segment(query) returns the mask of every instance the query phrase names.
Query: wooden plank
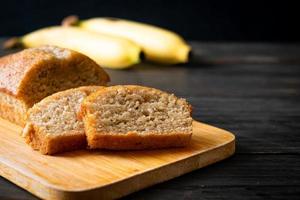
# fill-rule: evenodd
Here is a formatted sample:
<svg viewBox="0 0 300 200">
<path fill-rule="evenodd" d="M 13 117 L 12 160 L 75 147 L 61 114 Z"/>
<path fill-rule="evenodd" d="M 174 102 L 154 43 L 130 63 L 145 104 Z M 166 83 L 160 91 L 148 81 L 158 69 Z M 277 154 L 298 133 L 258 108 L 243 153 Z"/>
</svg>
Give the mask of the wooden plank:
<svg viewBox="0 0 300 200">
<path fill-rule="evenodd" d="M 298 131 L 294 131 L 300 129 L 300 109 L 299 100 L 291 98 L 281 100 L 277 98 L 224 98 L 222 99 L 214 97 L 195 97 L 187 99 L 194 105 L 193 109 L 193 115 L 195 119 L 200 119 L 204 122 L 234 132 L 239 142 L 238 144 L 237 153 L 249 153 L 253 154 L 258 153 L 260 154 L 265 153 L 283 153 L 300 154 L 300 135 Z"/>
<path fill-rule="evenodd" d="M 139 199 L 148 200 L 158 199 L 167 200 L 181 199 L 196 200 L 200 199 L 209 200 L 224 200 L 228 199 L 233 200 L 267 200 L 280 200 L 284 199 L 293 200 L 298 200 L 300 195 L 299 186 L 281 186 L 277 187 L 271 186 L 241 186 L 243 187 L 235 186 L 209 187 L 203 186 L 195 188 L 193 187 L 181 189 L 173 189 L 159 188 L 155 186 L 155 187 L 147 189 L 143 191 L 130 195 L 122 200 L 141 200 Z"/>
<path fill-rule="evenodd" d="M 193 137 L 190 145 L 185 148 L 177 148 L 160 150 L 144 151 L 86 151 L 86 150 L 71 152 L 55 156 L 46 156 L 34 151 L 28 146 L 27 146 L 19 135 L 21 128 L 4 120 L 0 120 L 0 174 L 4 177 L 34 194 L 42 198 L 49 199 L 66 199 L 70 198 L 83 199 L 108 199 L 120 197 L 149 186 L 178 176 L 191 171 L 208 165 L 214 163 L 227 157 L 234 153 L 235 146 L 234 136 L 229 132 L 207 125 L 198 122 L 194 122 L 193 127 Z"/>
<path fill-rule="evenodd" d="M 259 64 L 255 65 L 229 65 L 207 66 L 199 66 L 192 67 L 188 64 L 181 66 L 161 66 L 147 63 L 143 63 L 128 71 L 119 71 L 107 70 L 112 77 L 112 84 L 122 84 L 126 83 L 139 84 L 143 84 L 160 88 L 167 91 L 173 92 L 180 96 L 191 97 L 210 97 L 223 98 L 232 97 L 246 98 L 251 97 L 287 99 L 295 97 L 299 98 L 300 96 L 299 90 L 300 80 L 300 70 L 299 65 L 290 65 L 286 64 L 282 65 L 263 65 Z"/>
<path fill-rule="evenodd" d="M 240 187 L 255 186 L 266 186 L 270 187 L 272 186 L 276 187 L 283 186 L 300 186 L 300 155 L 249 155 L 235 154 L 234 156 L 215 165 L 198 170 L 181 177 L 173 180 L 161 185 L 157 185 L 157 188 L 169 190 L 183 190 L 191 188 L 195 189 L 205 187 L 232 187 L 236 186 Z"/>
</svg>

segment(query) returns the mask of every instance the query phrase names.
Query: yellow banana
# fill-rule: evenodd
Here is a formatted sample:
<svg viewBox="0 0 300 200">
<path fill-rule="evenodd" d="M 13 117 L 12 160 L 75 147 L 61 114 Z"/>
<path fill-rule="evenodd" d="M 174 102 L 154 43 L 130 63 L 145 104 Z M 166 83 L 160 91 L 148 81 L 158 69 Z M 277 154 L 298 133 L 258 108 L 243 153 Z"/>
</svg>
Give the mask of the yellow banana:
<svg viewBox="0 0 300 200">
<path fill-rule="evenodd" d="M 49 44 L 71 49 L 82 53 L 88 56 L 94 60 L 99 64 L 104 67 L 118 69 L 126 68 L 131 66 L 139 62 L 140 58 L 141 48 L 133 42 L 124 38 L 117 37 L 103 34 L 100 34 L 75 27 L 69 27 L 55 26 L 41 29 L 28 34 L 20 38 L 20 42 L 26 47 L 34 47 Z"/>
<path fill-rule="evenodd" d="M 184 39 L 175 33 L 158 27 L 137 22 L 119 19 L 111 18 L 94 18 L 86 20 L 81 20 L 76 24 L 83 29 L 125 38 L 133 41 L 137 44 L 141 46 L 146 58 L 146 59 L 157 62 L 169 64 L 183 63 L 188 61 L 188 55 L 191 49 L 189 45 L 184 41 Z"/>
</svg>

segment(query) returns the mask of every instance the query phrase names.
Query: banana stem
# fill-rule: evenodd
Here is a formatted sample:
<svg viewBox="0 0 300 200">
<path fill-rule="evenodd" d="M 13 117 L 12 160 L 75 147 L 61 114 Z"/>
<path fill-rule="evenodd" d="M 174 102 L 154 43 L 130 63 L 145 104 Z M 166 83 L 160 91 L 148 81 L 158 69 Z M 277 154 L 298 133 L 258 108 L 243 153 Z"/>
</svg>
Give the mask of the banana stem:
<svg viewBox="0 0 300 200">
<path fill-rule="evenodd" d="M 13 38 L 10 38 L 4 42 L 2 48 L 5 49 L 11 49 L 21 47 L 23 47 L 23 45 L 20 38 L 16 37 L 11 37 Z"/>
<path fill-rule="evenodd" d="M 78 26 L 80 22 L 79 17 L 76 15 L 71 15 L 66 17 L 65 17 L 62 21 L 61 25 L 64 26 Z"/>
</svg>

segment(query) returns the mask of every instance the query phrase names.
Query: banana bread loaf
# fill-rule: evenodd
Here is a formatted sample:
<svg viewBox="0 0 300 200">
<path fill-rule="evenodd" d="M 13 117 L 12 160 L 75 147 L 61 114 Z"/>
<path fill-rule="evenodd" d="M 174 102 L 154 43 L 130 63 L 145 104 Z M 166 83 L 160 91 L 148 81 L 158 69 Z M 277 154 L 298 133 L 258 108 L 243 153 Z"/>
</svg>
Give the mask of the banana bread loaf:
<svg viewBox="0 0 300 200">
<path fill-rule="evenodd" d="M 25 114 L 28 109 L 45 97 L 59 91 L 80 86 L 91 85 L 105 85 L 109 81 L 109 77 L 105 71 L 91 59 L 80 53 L 70 50 L 52 46 L 42 46 L 42 47 L 27 49 L 17 53 L 0 58 L 0 117 L 11 121 L 20 125 L 25 125 Z"/>
</svg>

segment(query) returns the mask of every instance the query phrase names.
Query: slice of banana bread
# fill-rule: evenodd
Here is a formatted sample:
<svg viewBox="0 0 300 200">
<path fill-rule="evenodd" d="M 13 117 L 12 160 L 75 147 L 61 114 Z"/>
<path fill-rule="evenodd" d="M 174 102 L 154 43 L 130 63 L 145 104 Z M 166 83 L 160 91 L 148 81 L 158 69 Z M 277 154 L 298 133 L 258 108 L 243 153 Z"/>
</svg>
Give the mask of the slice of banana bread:
<svg viewBox="0 0 300 200">
<path fill-rule="evenodd" d="M 91 59 L 80 53 L 70 50 L 53 46 L 42 46 L 42 47 L 26 49 L 26 50 L 0 58 L 0 117 L 6 119 L 23 126 L 26 120 L 25 118 L 27 110 L 43 98 L 56 92 L 76 87 L 90 85 L 105 85 L 109 81 L 109 77 L 105 71 Z"/>
<path fill-rule="evenodd" d="M 80 108 L 80 105 L 84 98 L 91 93 L 102 87 L 100 86 L 85 86 L 77 88 L 59 92 L 47 97 L 32 107 L 28 112 L 28 120 L 22 134 L 28 144 L 34 149 L 38 150 L 43 154 L 51 154 L 63 152 L 87 147 L 86 146 L 86 138 L 82 120 L 77 117 L 78 112 Z"/>
<path fill-rule="evenodd" d="M 156 89 L 140 86 L 126 85 L 124 86 L 115 86 L 103 88 L 88 96 L 81 105 L 81 110 L 80 114 L 83 118 L 89 148 L 97 148 L 121 150 L 122 149 L 136 149 L 159 148 L 184 146 L 189 143 L 192 133 L 192 128 L 191 107 L 184 99 L 178 98 L 172 94 L 169 94 Z"/>
</svg>

